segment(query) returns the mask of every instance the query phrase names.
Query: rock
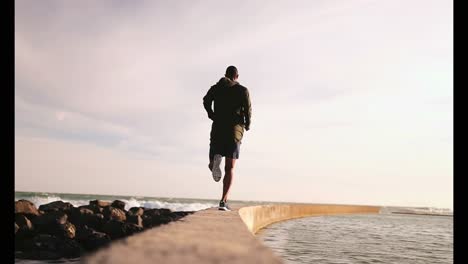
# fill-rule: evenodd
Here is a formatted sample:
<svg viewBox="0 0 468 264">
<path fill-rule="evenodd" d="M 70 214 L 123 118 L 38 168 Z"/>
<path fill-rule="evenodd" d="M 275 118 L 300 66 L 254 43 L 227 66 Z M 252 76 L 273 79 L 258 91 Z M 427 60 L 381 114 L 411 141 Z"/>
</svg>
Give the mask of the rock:
<svg viewBox="0 0 468 264">
<path fill-rule="evenodd" d="M 53 211 L 48 213 L 47 213 L 34 218 L 32 221 L 33 225 L 38 227 L 39 228 L 40 228 L 47 225 L 54 224 L 63 224 L 67 222 L 68 220 L 68 215 L 63 212 Z"/>
<path fill-rule="evenodd" d="M 164 215 L 155 215 L 151 217 L 150 216 L 146 217 L 143 221 L 143 225 L 145 228 L 158 226 L 164 224 L 166 224 L 177 219 L 177 216 L 175 215 L 170 215 L 166 214 Z"/>
<path fill-rule="evenodd" d="M 171 213 L 172 211 L 169 209 L 162 208 L 158 209 L 154 208 L 155 209 L 147 209 L 144 211 L 144 215 L 150 216 L 150 217 L 162 215 L 167 215 Z"/>
<path fill-rule="evenodd" d="M 40 250 L 31 250 L 29 251 L 15 251 L 15 258 L 22 259 L 43 260 L 57 260 L 61 258 L 62 257 L 59 252 L 54 251 Z"/>
<path fill-rule="evenodd" d="M 120 209 L 109 206 L 110 207 L 105 207 L 103 213 L 105 219 L 108 220 L 112 220 L 125 221 L 126 219 L 126 215 L 124 211 Z"/>
<path fill-rule="evenodd" d="M 97 232 L 94 229 L 89 227 L 85 225 L 86 226 L 80 227 L 78 227 L 77 230 L 75 238 L 78 241 L 84 240 L 87 237 L 94 232 Z"/>
<path fill-rule="evenodd" d="M 47 213 L 47 212 L 58 211 L 63 211 L 67 213 L 70 212 L 73 207 L 74 206 L 70 203 L 61 201 L 55 201 L 53 202 L 39 206 L 39 210 L 41 210 Z"/>
<path fill-rule="evenodd" d="M 111 205 L 111 202 L 107 201 L 98 200 L 94 200 L 89 202 L 89 205 L 94 205 L 100 207 L 106 207 Z"/>
<path fill-rule="evenodd" d="M 70 218 L 70 222 L 74 224 L 77 227 L 81 227 L 85 226 L 85 225 L 89 227 L 97 230 L 101 230 L 104 223 L 104 216 L 101 214 L 94 214 L 94 212 L 86 208 L 80 208 L 75 208 L 72 212 Z"/>
<path fill-rule="evenodd" d="M 33 238 L 35 236 L 35 232 L 34 231 L 33 226 L 30 220 L 22 214 L 15 214 L 15 245 L 15 249 L 20 249 L 20 250 L 24 247 L 24 243 L 29 240 Z"/>
<path fill-rule="evenodd" d="M 91 251 L 98 249 L 107 245 L 111 242 L 111 238 L 106 234 L 101 232 L 97 232 L 94 230 L 86 226 L 78 230 L 76 238 L 77 240 L 86 250 Z"/>
<path fill-rule="evenodd" d="M 82 208 L 90 210 L 94 212 L 95 213 L 102 213 L 104 209 L 102 208 L 104 207 L 100 207 L 96 205 L 83 205 L 85 206 L 80 206 L 77 208 Z"/>
<path fill-rule="evenodd" d="M 92 228 L 93 228 L 98 231 L 102 231 L 102 229 L 106 221 L 103 214 L 95 214 L 94 217 L 93 221 L 88 222 L 87 225 Z"/>
<path fill-rule="evenodd" d="M 143 227 L 143 221 L 140 215 L 129 215 L 127 218 L 126 222 L 129 223 L 135 224 L 135 225 Z"/>
<path fill-rule="evenodd" d="M 90 209 L 83 207 L 79 207 L 77 208 L 73 208 L 70 215 L 69 220 L 71 222 L 77 226 L 81 226 L 86 224 L 87 221 L 86 221 L 89 216 L 94 215 L 94 211 L 93 211 Z"/>
<path fill-rule="evenodd" d="M 39 234 L 27 241 L 23 244 L 22 250 L 28 251 L 35 250 L 57 250 L 57 245 L 59 241 L 60 240 L 56 237 L 48 234 Z"/>
<path fill-rule="evenodd" d="M 144 216 L 141 216 L 143 223 L 143 227 L 146 228 L 151 227 L 146 225 L 146 224 L 150 223 L 147 221 L 152 221 L 150 220 L 151 218 L 151 217 L 147 215 L 142 215 Z"/>
<path fill-rule="evenodd" d="M 83 250 L 79 243 L 71 239 L 62 239 L 51 235 L 45 234 L 39 234 L 33 238 L 23 243 L 22 248 L 23 252 L 17 254 L 15 251 L 15 256 L 19 258 L 35 259 L 42 260 L 48 259 L 71 258 L 75 258 L 80 256 L 83 252 Z"/>
<path fill-rule="evenodd" d="M 56 232 L 53 232 L 54 235 L 61 238 L 67 238 L 72 239 L 75 237 L 76 233 L 76 228 L 72 223 L 68 222 L 64 223 L 66 224 L 61 224 L 57 226 L 57 228 Z"/>
<path fill-rule="evenodd" d="M 96 213 L 92 210 L 85 208 L 77 208 L 81 215 L 92 215 Z"/>
<path fill-rule="evenodd" d="M 177 211 L 172 213 L 175 214 L 181 217 L 184 217 L 190 214 L 192 214 L 196 211 Z"/>
<path fill-rule="evenodd" d="M 21 214 L 15 214 L 15 222 L 19 227 L 19 229 L 33 230 L 33 226 L 31 222 L 25 215 Z"/>
<path fill-rule="evenodd" d="M 143 231 L 143 227 L 141 226 L 139 226 L 135 224 L 129 223 L 125 223 L 126 231 L 126 236 L 130 235 Z"/>
<path fill-rule="evenodd" d="M 33 220 L 33 225 L 39 234 L 47 234 L 54 235 L 60 238 L 74 238 L 76 229 L 72 223 L 68 222 L 68 217 L 66 213 L 56 211 L 53 211 L 37 217 Z"/>
<path fill-rule="evenodd" d="M 112 202 L 111 206 L 115 208 L 117 208 L 121 210 L 125 210 L 125 204 L 126 206 L 125 202 L 118 200 L 116 200 Z"/>
<path fill-rule="evenodd" d="M 193 211 L 175 211 L 177 212 L 173 212 L 170 214 L 172 219 L 173 219 L 173 221 L 179 220 L 179 219 L 184 217 L 190 214 L 192 214 L 195 212 Z"/>
<path fill-rule="evenodd" d="M 145 228 L 157 226 L 168 223 L 179 218 L 177 214 L 173 213 L 171 210 L 163 208 L 159 209 L 151 209 L 145 210 L 143 220 L 143 224 Z"/>
<path fill-rule="evenodd" d="M 137 215 L 142 216 L 144 213 L 144 209 L 141 207 L 132 207 L 132 209 L 131 207 L 127 213 L 127 215 Z"/>
<path fill-rule="evenodd" d="M 103 227 L 103 230 L 106 234 L 110 236 L 111 239 L 116 239 L 123 238 L 125 235 L 125 223 L 120 221 L 113 220 L 109 220 Z"/>
<path fill-rule="evenodd" d="M 19 200 L 15 202 L 15 214 L 18 213 L 24 214 L 26 216 L 30 219 L 34 218 L 36 216 L 40 215 L 39 211 L 38 210 L 33 203 L 27 200 Z"/>
<path fill-rule="evenodd" d="M 58 248 L 64 258 L 75 258 L 79 257 L 84 253 L 83 249 L 79 243 L 77 241 L 69 239 L 64 239 Z"/>
<path fill-rule="evenodd" d="M 77 208 L 73 208 L 71 211 L 70 217 L 70 221 L 74 223 L 73 219 L 74 220 L 81 217 L 81 216 L 94 215 L 95 213 L 94 211 L 88 208 L 84 207 L 79 207 Z"/>
<path fill-rule="evenodd" d="M 123 238 L 144 230 L 143 226 L 150 227 L 162 225 L 186 216 L 193 212 L 173 212 L 168 209 L 146 209 L 142 207 L 133 207 L 126 211 L 124 202 L 115 199 L 112 203 L 98 200 L 90 201 L 88 205 L 76 207 L 69 203 L 58 201 L 42 205 L 37 209 L 31 201 L 23 200 L 15 201 L 15 257 L 22 258 L 38 259 L 42 260 L 79 257 L 84 251 L 92 251 L 107 245 L 113 240 Z"/>
<path fill-rule="evenodd" d="M 110 220 L 104 225 L 103 230 L 105 233 L 109 235 L 112 240 L 117 239 L 119 239 L 143 230 L 143 228 L 134 224 L 128 223 L 123 222 L 115 220 Z"/>
</svg>

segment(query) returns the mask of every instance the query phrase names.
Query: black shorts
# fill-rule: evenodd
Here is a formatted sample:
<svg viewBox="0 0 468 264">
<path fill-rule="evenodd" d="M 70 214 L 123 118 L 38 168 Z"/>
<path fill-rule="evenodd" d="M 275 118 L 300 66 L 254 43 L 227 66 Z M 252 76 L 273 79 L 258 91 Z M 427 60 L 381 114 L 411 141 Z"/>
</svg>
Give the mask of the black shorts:
<svg viewBox="0 0 468 264">
<path fill-rule="evenodd" d="M 209 156 L 210 160 L 213 160 L 215 154 L 218 154 L 224 157 L 234 159 L 239 159 L 241 141 L 237 142 L 231 141 L 233 142 L 221 142 L 217 144 L 211 143 L 210 145 Z"/>
</svg>

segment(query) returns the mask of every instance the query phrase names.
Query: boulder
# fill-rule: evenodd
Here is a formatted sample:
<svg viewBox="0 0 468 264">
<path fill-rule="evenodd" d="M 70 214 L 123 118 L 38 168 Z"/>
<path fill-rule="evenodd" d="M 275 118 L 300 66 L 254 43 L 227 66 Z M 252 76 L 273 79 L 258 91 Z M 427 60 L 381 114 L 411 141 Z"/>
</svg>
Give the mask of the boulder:
<svg viewBox="0 0 468 264">
<path fill-rule="evenodd" d="M 41 210 L 45 212 L 62 211 L 67 213 L 70 212 L 73 207 L 74 206 L 70 203 L 61 201 L 55 201 L 53 202 L 39 206 L 39 210 Z"/>
<path fill-rule="evenodd" d="M 33 226 L 31 222 L 25 215 L 21 214 L 15 214 L 15 226 L 18 226 L 18 228 L 15 232 L 16 238 L 21 239 L 23 239 L 34 236 L 33 230 Z"/>
<path fill-rule="evenodd" d="M 142 226 L 139 226 L 135 224 L 129 223 L 125 223 L 126 232 L 126 236 L 135 234 L 136 233 L 140 232 L 144 230 Z"/>
<path fill-rule="evenodd" d="M 56 231 L 51 233 L 54 235 L 55 235 L 60 238 L 67 238 L 72 239 L 75 237 L 76 233 L 76 228 L 72 223 L 68 222 L 66 222 L 66 223 L 58 225 Z"/>
<path fill-rule="evenodd" d="M 119 239 L 143 230 L 143 228 L 134 224 L 128 223 L 123 222 L 115 220 L 110 220 L 104 225 L 103 230 L 105 233 L 109 235 L 112 240 L 117 239 Z"/>
<path fill-rule="evenodd" d="M 93 200 L 89 202 L 89 205 L 93 206 L 94 205 L 100 207 L 106 207 L 111 205 L 111 202 L 107 201 L 97 200 Z"/>
<path fill-rule="evenodd" d="M 87 226 L 94 229 L 98 229 L 100 230 L 105 221 L 104 220 L 104 216 L 101 214 L 94 214 L 94 212 L 86 208 L 79 207 L 81 208 L 74 208 L 72 211 L 70 218 L 70 222 L 72 223 L 77 227 L 82 227 L 86 225 Z"/>
<path fill-rule="evenodd" d="M 133 207 L 128 210 L 127 215 L 137 215 L 142 216 L 144 213 L 144 208 L 140 207 Z"/>
<path fill-rule="evenodd" d="M 127 219 L 126 222 L 129 223 L 135 224 L 135 225 L 143 227 L 143 221 L 140 215 L 130 215 L 126 217 L 128 218 Z"/>
<path fill-rule="evenodd" d="M 15 202 L 15 214 L 19 213 L 23 214 L 29 218 L 30 219 L 34 218 L 36 216 L 40 215 L 39 211 L 38 210 L 33 203 L 27 200 L 19 200 Z"/>
<path fill-rule="evenodd" d="M 145 210 L 143 220 L 143 224 L 145 228 L 157 226 L 164 224 L 166 224 L 179 218 L 178 215 L 171 211 L 170 209 L 161 208 L 159 209 L 149 209 Z"/>
<path fill-rule="evenodd" d="M 95 214 L 94 217 L 93 221 L 88 222 L 87 225 L 90 227 L 95 229 L 96 230 L 101 232 L 104 225 L 107 221 L 105 219 L 103 214 Z"/>
<path fill-rule="evenodd" d="M 15 222 L 19 227 L 19 229 L 33 230 L 33 226 L 31 222 L 25 215 L 21 214 L 15 214 Z"/>
<path fill-rule="evenodd" d="M 80 213 L 80 215 L 91 215 L 96 213 L 92 210 L 87 208 L 75 208 L 78 210 L 73 210 Z"/>
<path fill-rule="evenodd" d="M 156 209 L 158 208 L 155 208 L 151 209 L 145 209 L 144 211 L 144 215 L 150 216 L 150 217 L 162 215 L 167 215 L 171 213 L 172 211 L 169 209 L 162 208 Z"/>
<path fill-rule="evenodd" d="M 196 211 L 177 211 L 172 213 L 181 217 L 184 217 L 190 214 L 192 214 Z"/>
<path fill-rule="evenodd" d="M 111 242 L 111 238 L 106 234 L 101 232 L 97 232 L 91 228 L 84 226 L 85 227 L 78 229 L 76 239 L 86 250 L 91 251 L 101 248 L 107 245 Z"/>
<path fill-rule="evenodd" d="M 71 239 L 63 239 L 47 234 L 39 234 L 33 238 L 26 241 L 22 244 L 21 252 L 15 252 L 15 257 L 21 258 L 43 260 L 48 259 L 71 258 L 75 258 L 81 256 L 83 250 L 79 243 Z"/>
<path fill-rule="evenodd" d="M 92 204 L 94 205 L 87 205 L 77 207 L 80 208 L 81 210 L 81 208 L 90 210 L 94 212 L 95 213 L 102 213 L 104 209 L 102 208 L 104 207 L 100 207 L 97 205 Z"/>
<path fill-rule="evenodd" d="M 113 220 L 124 221 L 126 220 L 126 216 L 125 211 L 122 210 L 111 206 L 107 207 L 105 207 L 103 213 L 105 219 L 108 220 Z"/>
<path fill-rule="evenodd" d="M 34 226 L 40 228 L 52 224 L 63 224 L 67 222 L 68 220 L 68 216 L 65 212 L 52 211 L 39 216 L 34 218 L 32 222 Z"/>
<path fill-rule="evenodd" d="M 112 202 L 111 206 L 115 208 L 117 208 L 121 210 L 125 210 L 125 204 L 126 206 L 125 202 L 118 200 L 116 200 Z"/>
<path fill-rule="evenodd" d="M 38 233 L 43 234 L 48 234 L 56 236 L 60 238 L 74 238 L 76 229 L 72 223 L 68 222 L 68 216 L 64 212 L 56 211 L 52 211 L 50 212 L 39 216 L 35 218 L 32 222 L 35 229 Z"/>
<path fill-rule="evenodd" d="M 158 226 L 164 224 L 166 224 L 170 222 L 178 219 L 176 215 L 165 214 L 163 215 L 159 215 L 147 216 L 147 217 L 143 219 L 143 226 L 146 228 Z"/>
</svg>

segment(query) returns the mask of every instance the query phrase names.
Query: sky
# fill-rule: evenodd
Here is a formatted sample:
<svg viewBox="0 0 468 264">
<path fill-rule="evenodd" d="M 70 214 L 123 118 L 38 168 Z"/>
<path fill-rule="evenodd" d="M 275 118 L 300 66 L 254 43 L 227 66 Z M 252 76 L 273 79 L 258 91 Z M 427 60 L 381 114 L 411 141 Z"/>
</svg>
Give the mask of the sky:
<svg viewBox="0 0 468 264">
<path fill-rule="evenodd" d="M 249 89 L 252 102 L 252 128 L 244 134 L 229 199 L 237 200 L 376 205 L 453 207 L 453 1 L 429 0 L 265 1 L 185 1 L 52 1 L 16 0 L 15 5 L 15 191 L 28 191 L 220 199 L 222 184 L 214 182 L 207 167 L 210 123 L 201 101 L 208 89 L 220 79 L 230 64 L 239 68 L 239 82 Z"/>
</svg>

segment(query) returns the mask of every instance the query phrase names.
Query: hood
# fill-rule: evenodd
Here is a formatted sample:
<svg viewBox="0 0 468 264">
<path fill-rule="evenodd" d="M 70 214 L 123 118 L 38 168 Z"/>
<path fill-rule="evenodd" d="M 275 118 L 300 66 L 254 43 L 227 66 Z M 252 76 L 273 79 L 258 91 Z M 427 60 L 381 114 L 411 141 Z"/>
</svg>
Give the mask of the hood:
<svg viewBox="0 0 468 264">
<path fill-rule="evenodd" d="M 218 82 L 219 83 L 215 84 L 223 87 L 231 87 L 239 83 L 237 81 L 233 81 L 230 79 L 226 77 L 222 77 Z"/>
</svg>

